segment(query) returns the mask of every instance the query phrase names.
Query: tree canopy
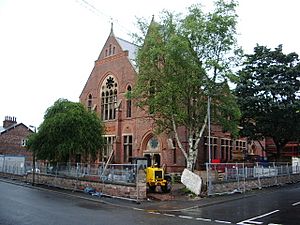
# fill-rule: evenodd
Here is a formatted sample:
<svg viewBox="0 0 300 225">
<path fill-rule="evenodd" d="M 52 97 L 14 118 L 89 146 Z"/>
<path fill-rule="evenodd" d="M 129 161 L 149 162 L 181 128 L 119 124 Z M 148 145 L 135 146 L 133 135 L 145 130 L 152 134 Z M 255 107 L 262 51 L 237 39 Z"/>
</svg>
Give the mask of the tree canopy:
<svg viewBox="0 0 300 225">
<path fill-rule="evenodd" d="M 94 157 L 101 149 L 104 143 L 103 137 L 102 136 L 104 131 L 102 122 L 95 113 L 89 111 L 80 103 L 71 102 L 65 99 L 59 99 L 54 104 L 54 105 L 48 108 L 44 116 L 44 121 L 40 126 L 37 133 L 32 134 L 29 138 L 28 143 L 28 148 L 35 153 L 38 159 L 53 161 L 67 161 L 69 157 L 75 154 L 81 154 L 85 156 L 90 156 Z"/>
<path fill-rule="evenodd" d="M 187 16 L 183 19 L 169 12 L 164 12 L 160 22 L 152 21 L 147 31 L 142 30 L 146 37 L 139 39 L 143 40 L 142 47 L 138 50 L 137 65 L 139 70 L 137 83 L 132 94 L 137 100 L 139 106 L 148 111 L 155 121 L 158 132 L 173 132 L 179 147 L 187 160 L 187 169 L 193 170 L 196 161 L 198 150 L 198 145 L 204 131 L 207 121 L 207 107 L 208 97 L 212 97 L 212 115 L 214 121 L 222 124 L 225 130 L 230 130 L 233 135 L 237 135 L 237 125 L 239 117 L 239 111 L 235 99 L 230 90 L 227 82 L 233 74 L 229 65 L 228 54 L 233 51 L 236 43 L 235 36 L 236 15 L 233 13 L 235 5 L 232 1 L 227 4 L 222 0 L 218 0 L 216 4 L 215 12 L 204 14 L 199 5 L 192 6 Z M 188 132 L 189 146 L 188 152 L 183 147 L 177 133 L 177 128 L 184 126 Z M 203 36 L 202 31 L 206 31 L 208 36 Z M 140 28 L 145 29 L 145 25 L 142 22 Z M 235 58 L 235 52 L 231 57 Z"/>
<path fill-rule="evenodd" d="M 236 88 L 236 95 L 238 98 L 238 103 L 242 112 L 241 126 L 243 127 L 242 134 L 253 140 L 259 140 L 265 137 L 271 137 L 277 148 L 277 158 L 280 158 L 282 149 L 288 141 L 299 141 L 300 133 L 300 116 L 299 112 L 300 106 L 300 63 L 297 53 L 283 54 L 281 45 L 272 50 L 264 46 L 257 45 L 254 49 L 254 53 L 247 55 L 243 67 L 239 73 L 240 79 Z"/>
</svg>

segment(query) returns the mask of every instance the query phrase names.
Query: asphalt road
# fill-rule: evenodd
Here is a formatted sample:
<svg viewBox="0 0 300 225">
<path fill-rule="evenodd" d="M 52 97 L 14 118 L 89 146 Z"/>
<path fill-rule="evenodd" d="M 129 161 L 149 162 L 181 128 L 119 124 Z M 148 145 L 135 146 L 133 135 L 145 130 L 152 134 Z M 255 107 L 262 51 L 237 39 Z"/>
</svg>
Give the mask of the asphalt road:
<svg viewBox="0 0 300 225">
<path fill-rule="evenodd" d="M 252 195 L 232 201 L 229 201 L 209 206 L 184 210 L 180 212 L 174 212 L 173 214 L 178 217 L 179 216 L 186 218 L 186 219 L 201 220 L 216 222 L 220 224 L 224 224 L 253 225 L 253 224 L 272 225 L 282 224 L 287 225 L 296 225 L 300 224 L 300 183 L 297 184 L 287 185 L 283 187 L 273 188 L 267 191 L 257 191 Z"/>
<path fill-rule="evenodd" d="M 151 225 L 164 225 L 168 224 L 177 225 L 182 225 L 182 221 L 181 219 L 164 216 L 160 216 L 146 211 L 135 210 L 132 208 L 115 206 L 103 203 L 94 202 L 48 190 L 42 190 L 8 183 L 0 181 L 0 224 L 3 225 L 83 225 L 128 225 L 136 224 Z M 188 221 L 184 224 L 200 224 L 196 221 Z"/>
<path fill-rule="evenodd" d="M 281 188 L 274 188 L 270 191 L 257 192 L 257 194 L 239 198 L 232 201 L 227 201 L 220 203 L 201 206 L 178 211 L 154 211 L 142 210 L 143 207 L 132 204 L 132 206 L 119 206 L 98 202 L 94 202 L 48 190 L 37 189 L 29 187 L 12 184 L 0 181 L 0 224 L 7 225 L 41 225 L 45 224 L 50 225 L 71 225 L 84 224 L 99 225 L 103 224 L 108 225 L 140 224 L 163 225 L 170 224 L 175 225 L 204 224 L 227 224 L 250 225 L 256 224 L 269 225 L 275 225 L 279 224 L 290 225 L 295 225 L 300 224 L 300 184 L 288 185 Z"/>
</svg>

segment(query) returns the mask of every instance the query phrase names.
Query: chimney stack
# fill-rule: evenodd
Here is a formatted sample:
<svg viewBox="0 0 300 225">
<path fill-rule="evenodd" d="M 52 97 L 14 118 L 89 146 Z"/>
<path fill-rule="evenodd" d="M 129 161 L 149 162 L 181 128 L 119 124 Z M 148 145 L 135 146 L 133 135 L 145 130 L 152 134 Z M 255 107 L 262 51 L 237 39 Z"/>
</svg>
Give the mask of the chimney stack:
<svg viewBox="0 0 300 225">
<path fill-rule="evenodd" d="M 3 128 L 5 128 L 5 129 L 15 124 L 17 124 L 16 117 L 6 116 L 5 115 L 5 120 L 3 122 Z"/>
</svg>

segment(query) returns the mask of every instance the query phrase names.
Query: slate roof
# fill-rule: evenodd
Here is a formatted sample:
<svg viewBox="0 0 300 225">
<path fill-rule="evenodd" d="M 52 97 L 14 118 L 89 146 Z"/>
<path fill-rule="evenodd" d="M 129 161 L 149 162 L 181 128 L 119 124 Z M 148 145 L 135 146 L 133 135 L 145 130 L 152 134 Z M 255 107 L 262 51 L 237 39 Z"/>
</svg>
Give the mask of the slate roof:
<svg viewBox="0 0 300 225">
<path fill-rule="evenodd" d="M 126 51 L 127 49 L 128 53 L 128 57 L 130 61 L 134 67 L 135 69 L 136 67 L 136 59 L 138 48 L 138 46 L 130 42 L 118 37 L 115 37 L 117 41 L 120 45 L 123 50 Z"/>
<path fill-rule="evenodd" d="M 9 130 L 13 129 L 18 126 L 24 126 L 29 130 L 32 132 L 33 132 L 31 129 L 22 123 L 18 123 L 14 124 L 6 128 L 0 127 L 0 135 L 4 133 L 9 131 Z"/>
</svg>

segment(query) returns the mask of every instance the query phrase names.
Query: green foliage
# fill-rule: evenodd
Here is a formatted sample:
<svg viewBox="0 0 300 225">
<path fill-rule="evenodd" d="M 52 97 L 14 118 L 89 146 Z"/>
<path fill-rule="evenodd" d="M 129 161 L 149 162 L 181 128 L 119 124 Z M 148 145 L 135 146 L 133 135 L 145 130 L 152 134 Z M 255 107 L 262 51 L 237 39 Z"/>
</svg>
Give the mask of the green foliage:
<svg viewBox="0 0 300 225">
<path fill-rule="evenodd" d="M 140 26 L 145 37 L 136 39 L 139 41 L 144 40 L 138 52 L 137 63 L 139 71 L 137 83 L 133 90 L 133 97 L 141 108 L 149 112 L 153 117 L 158 132 L 172 131 L 176 134 L 177 127 L 183 126 L 187 129 L 189 140 L 198 137 L 193 147 L 192 141 L 186 154 L 184 148 L 180 147 L 189 165 L 197 158 L 198 144 L 206 124 L 208 95 L 212 100 L 212 121 L 222 124 L 225 131 L 230 131 L 234 135 L 238 134 L 237 126 L 240 115 L 235 99 L 229 88 L 228 83 L 233 78 L 232 62 L 238 62 L 239 56 L 237 52 L 235 34 L 236 17 L 234 9 L 235 5 L 233 1 L 227 4 L 222 0 L 218 0 L 214 13 L 204 14 L 199 5 L 191 7 L 187 16 L 182 19 L 177 15 L 163 11 L 160 23 L 152 21 L 147 31 L 145 31 L 145 24 L 140 20 Z"/>
<path fill-rule="evenodd" d="M 172 127 L 170 115 L 175 115 L 176 121 L 181 124 L 192 127 L 198 123 L 203 123 L 203 112 L 205 116 L 205 107 L 201 103 L 203 96 L 203 91 L 204 83 L 206 78 L 205 73 L 193 50 L 190 46 L 189 40 L 178 32 L 178 22 L 172 14 L 166 12 L 161 25 L 153 21 L 150 26 L 143 48 L 138 53 L 137 62 L 139 69 L 139 74 L 137 84 L 134 89 L 134 97 L 138 99 L 139 106 L 150 110 L 156 121 L 159 129 L 164 130 Z"/>
<path fill-rule="evenodd" d="M 280 44 L 274 51 L 264 46 L 256 46 L 254 49 L 254 54 L 246 55 L 246 59 L 243 68 L 239 73 L 240 79 L 236 89 L 236 93 L 242 113 L 242 124 L 243 128 L 242 133 L 252 139 L 256 140 L 265 137 L 272 137 L 278 149 L 277 156 L 279 158 L 283 146 L 289 141 L 299 140 L 300 132 L 300 116 L 297 111 L 300 107 L 300 65 L 297 53 L 290 53 L 286 55 L 282 52 L 282 47 Z"/>
<path fill-rule="evenodd" d="M 228 80 L 235 82 L 236 78 L 232 69 L 239 65 L 242 54 L 242 49 L 237 46 L 236 32 L 237 16 L 234 8 L 238 5 L 234 0 L 229 1 L 219 0 L 215 2 L 215 7 L 213 11 L 208 13 L 204 13 L 199 5 L 194 5 L 189 8 L 189 14 L 183 21 L 182 32 L 187 36 L 188 36 L 192 47 L 196 52 L 198 57 L 206 71 L 210 76 L 213 82 Z"/>
<path fill-rule="evenodd" d="M 49 108 L 47 110 L 44 116 L 44 120 L 37 132 L 30 136 L 28 144 L 30 150 L 35 152 L 38 159 L 42 159 L 52 161 L 67 161 L 70 155 L 79 154 L 95 156 L 97 152 L 101 149 L 104 143 L 103 136 L 103 126 L 101 121 L 95 113 L 87 111 L 81 103 L 77 103 L 71 102 L 65 99 L 59 99 Z"/>
<path fill-rule="evenodd" d="M 233 1 L 226 3 L 222 0 L 216 2 L 215 12 L 206 14 L 202 12 L 201 7 L 197 5 L 190 7 L 188 16 L 182 19 L 177 15 L 167 12 L 163 12 L 160 24 L 152 20 L 147 32 L 145 24 L 140 20 L 140 25 L 143 34 L 146 34 L 142 47 L 138 52 L 137 63 L 139 70 L 138 80 L 134 90 L 134 96 L 138 101 L 138 105 L 151 113 L 155 119 L 159 131 L 172 130 L 172 117 L 178 125 L 187 127 L 189 131 L 196 134 L 200 130 L 207 112 L 207 100 L 208 96 L 212 97 L 213 115 L 215 122 L 221 122 L 225 130 L 231 130 L 233 135 L 237 135 L 237 124 L 240 114 L 238 107 L 227 83 L 233 77 L 232 62 L 238 62 L 239 55 L 235 54 L 237 52 L 235 35 L 236 15 L 234 9 L 236 5 Z"/>
</svg>

